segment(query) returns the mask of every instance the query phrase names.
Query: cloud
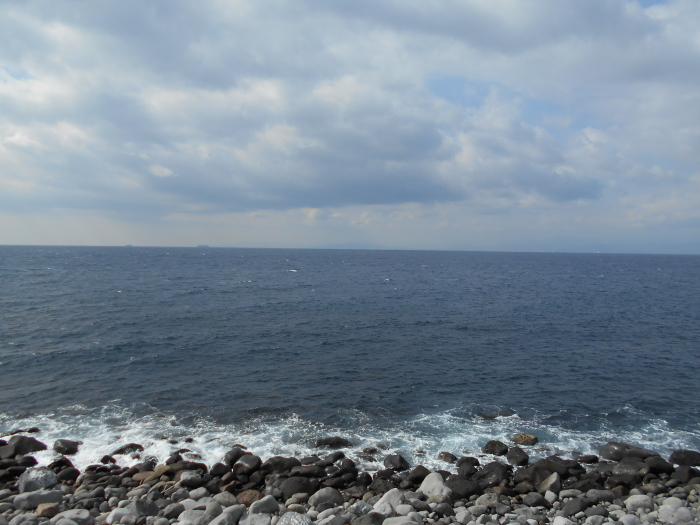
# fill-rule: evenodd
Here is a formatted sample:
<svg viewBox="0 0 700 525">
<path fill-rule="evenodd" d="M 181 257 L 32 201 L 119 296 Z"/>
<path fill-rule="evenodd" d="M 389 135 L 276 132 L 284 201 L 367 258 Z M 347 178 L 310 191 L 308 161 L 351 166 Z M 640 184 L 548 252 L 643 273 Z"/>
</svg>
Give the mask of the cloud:
<svg viewBox="0 0 700 525">
<path fill-rule="evenodd" d="M 158 220 L 178 214 L 236 214 L 266 210 L 283 213 L 298 210 L 299 225 L 317 225 L 355 207 L 457 206 L 482 215 L 553 214 L 553 210 L 595 203 L 596 210 L 630 207 L 629 228 L 644 224 L 655 204 L 688 209 L 687 203 L 700 196 L 692 179 L 700 173 L 699 8 L 692 0 L 672 0 L 652 5 L 623 0 L 592 0 L 584 4 L 535 0 L 526 6 L 511 0 L 349 2 L 210 0 L 198 3 L 117 1 L 72 3 L 46 0 L 6 3 L 0 29 L 0 200 L 4 210 L 28 214 L 61 211 Z M 685 214 L 666 213 L 667 224 L 685 222 Z"/>
</svg>

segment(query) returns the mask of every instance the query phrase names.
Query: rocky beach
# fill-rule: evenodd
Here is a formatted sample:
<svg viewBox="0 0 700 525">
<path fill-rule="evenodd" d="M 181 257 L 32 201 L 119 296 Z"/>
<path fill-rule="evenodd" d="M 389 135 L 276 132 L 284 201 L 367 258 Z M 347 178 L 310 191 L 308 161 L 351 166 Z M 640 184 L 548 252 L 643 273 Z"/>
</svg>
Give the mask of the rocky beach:
<svg viewBox="0 0 700 525">
<path fill-rule="evenodd" d="M 208 465 L 189 454 L 186 440 L 172 443 L 173 453 L 162 462 L 145 454 L 143 445 L 128 442 L 80 470 L 70 460 L 82 443 L 61 438 L 51 445 L 54 453 L 49 464 L 40 465 L 33 454 L 50 448 L 34 435 L 41 436 L 39 428 L 21 429 L 0 440 L 0 525 L 314 525 L 451 525 L 517 524 L 522 525 L 642 525 L 648 523 L 700 523 L 700 451 L 676 450 L 668 458 L 633 444 L 610 441 L 595 454 L 571 457 L 550 456 L 531 461 L 528 452 L 538 441 L 537 436 L 521 432 L 508 442 L 490 441 L 474 456 L 458 456 L 447 450 L 437 455 L 444 468 L 432 471 L 421 465 L 411 465 L 400 454 L 386 454 L 376 448 L 356 449 L 350 440 L 337 436 L 318 439 L 314 444 L 318 454 L 307 457 L 259 457 L 237 443 L 215 464 Z M 377 470 L 363 473 L 351 456 L 377 463 Z"/>
</svg>

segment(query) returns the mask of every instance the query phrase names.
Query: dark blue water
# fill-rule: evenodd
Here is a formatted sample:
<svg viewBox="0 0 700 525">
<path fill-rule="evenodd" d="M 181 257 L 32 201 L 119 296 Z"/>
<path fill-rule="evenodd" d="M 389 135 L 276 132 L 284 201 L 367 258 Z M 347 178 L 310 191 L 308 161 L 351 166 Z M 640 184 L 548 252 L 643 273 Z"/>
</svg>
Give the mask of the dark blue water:
<svg viewBox="0 0 700 525">
<path fill-rule="evenodd" d="M 675 446 L 700 447 L 700 256 L 537 254 L 399 251 L 28 247 L 0 247 L 0 432 L 38 420 L 51 432 L 85 436 L 98 425 L 103 435 L 142 430 L 159 417 L 165 433 L 242 433 L 271 447 L 304 446 L 313 433 L 344 432 L 363 444 L 378 441 L 410 455 L 435 443 L 468 449 L 491 437 L 523 429 L 535 430 L 553 448 L 584 450 L 589 442 L 619 436 L 669 449 Z M 501 410 L 513 411 L 513 416 L 483 419 Z"/>
</svg>

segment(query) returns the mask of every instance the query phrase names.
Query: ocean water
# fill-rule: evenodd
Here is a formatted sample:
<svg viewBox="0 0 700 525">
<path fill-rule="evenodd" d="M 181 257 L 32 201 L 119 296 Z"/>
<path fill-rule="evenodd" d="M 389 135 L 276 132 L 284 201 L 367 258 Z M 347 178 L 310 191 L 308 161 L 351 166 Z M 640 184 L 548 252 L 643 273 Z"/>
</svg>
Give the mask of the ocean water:
<svg viewBox="0 0 700 525">
<path fill-rule="evenodd" d="M 445 467 L 434 458 L 439 451 L 474 455 L 489 438 L 505 440 L 522 430 L 536 434 L 541 442 L 528 450 L 532 457 L 595 452 L 609 439 L 629 441 L 667 454 L 675 448 L 700 448 L 700 256 L 683 256 L 398 251 L 172 248 L 0 247 L 0 434 L 38 425 L 38 438 L 50 445 L 59 437 L 84 441 L 75 463 L 84 467 L 125 442 L 138 442 L 160 460 L 184 446 L 211 464 L 235 443 L 263 456 L 310 454 L 316 437 L 342 434 L 358 446 L 345 452 L 371 471 L 381 465 L 360 452 L 365 446 L 402 454 L 413 464 Z M 51 451 L 37 454 L 41 462 L 51 461 Z"/>
</svg>

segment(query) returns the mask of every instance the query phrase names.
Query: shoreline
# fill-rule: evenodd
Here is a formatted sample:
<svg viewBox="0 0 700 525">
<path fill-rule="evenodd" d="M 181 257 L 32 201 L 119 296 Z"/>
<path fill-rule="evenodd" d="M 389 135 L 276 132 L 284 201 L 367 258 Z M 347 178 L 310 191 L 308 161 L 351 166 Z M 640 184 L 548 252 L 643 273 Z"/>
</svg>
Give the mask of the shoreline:
<svg viewBox="0 0 700 525">
<path fill-rule="evenodd" d="M 386 455 L 376 448 L 357 451 L 349 440 L 335 436 L 316 441 L 317 455 L 300 458 L 278 456 L 263 458 L 248 452 L 244 443 L 233 446 L 215 465 L 184 457 L 188 449 L 183 448 L 161 463 L 143 453 L 145 447 L 131 442 L 106 453 L 100 462 L 78 470 L 69 459 L 79 450 L 81 442 L 58 439 L 52 446 L 58 457 L 46 466 L 40 466 L 32 454 L 50 449 L 32 435 L 40 430 L 32 427 L 0 440 L 0 525 L 158 525 L 419 525 L 483 525 L 488 523 L 528 525 L 569 525 L 573 523 L 639 525 L 647 523 L 700 523 L 700 458 L 700 452 L 678 450 L 665 459 L 652 450 L 618 442 L 609 442 L 596 454 L 567 458 L 552 456 L 531 462 L 528 453 L 538 442 L 537 436 L 522 433 L 512 437 L 508 444 L 492 440 L 483 447 L 482 453 L 499 459 L 487 462 L 471 456 L 458 457 L 447 451 L 437 454 L 444 468 L 430 470 L 420 465 L 411 465 L 399 454 Z M 361 471 L 344 451 L 376 457 L 380 461 L 379 471 Z M 136 465 L 118 466 L 126 460 Z"/>
</svg>

